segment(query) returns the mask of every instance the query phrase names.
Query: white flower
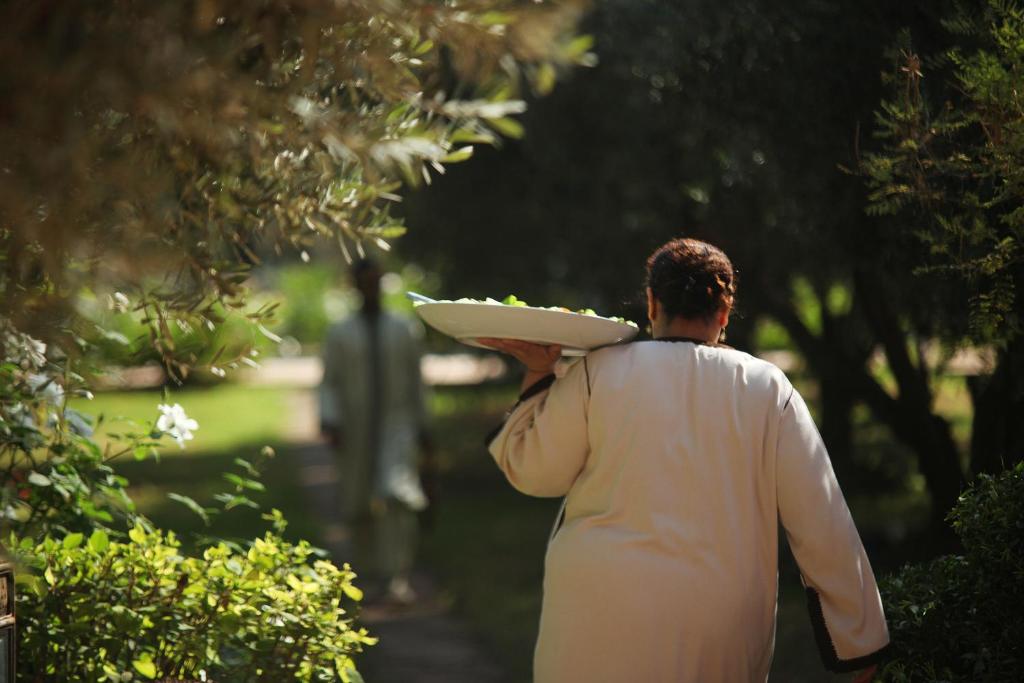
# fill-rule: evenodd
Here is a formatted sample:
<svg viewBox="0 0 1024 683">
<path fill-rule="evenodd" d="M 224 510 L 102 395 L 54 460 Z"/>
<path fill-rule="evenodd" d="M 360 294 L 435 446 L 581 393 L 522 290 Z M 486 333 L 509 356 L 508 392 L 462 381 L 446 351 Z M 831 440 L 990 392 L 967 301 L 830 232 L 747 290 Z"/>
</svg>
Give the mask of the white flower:
<svg viewBox="0 0 1024 683">
<path fill-rule="evenodd" d="M 8 415 L 3 416 L 22 427 L 35 430 L 38 429 L 36 421 L 31 412 L 23 404 L 19 402 L 10 407 Z"/>
<path fill-rule="evenodd" d="M 108 295 L 108 307 L 115 312 L 122 313 L 127 311 L 131 305 L 131 301 L 126 295 L 121 292 L 114 292 L 113 295 Z"/>
<path fill-rule="evenodd" d="M 6 318 L 0 317 L 0 334 L 2 338 L 0 345 L 4 352 L 3 361 L 14 363 L 24 370 L 35 371 L 42 367 L 46 362 L 45 354 L 47 349 L 46 344 L 27 335 L 21 333 L 14 328 Z"/>
<path fill-rule="evenodd" d="M 22 336 L 28 345 L 26 350 L 28 361 L 33 365 L 37 367 L 42 366 L 45 362 L 45 356 L 47 347 L 46 344 L 26 335 Z"/>
<path fill-rule="evenodd" d="M 46 375 L 34 373 L 30 373 L 26 378 L 26 382 L 32 391 L 36 392 L 40 397 L 48 403 L 54 406 L 59 406 L 63 403 L 64 397 L 64 389 L 55 379 Z"/>
<path fill-rule="evenodd" d="M 156 423 L 157 430 L 168 434 L 177 441 L 180 447 L 184 449 L 184 441 L 194 439 L 192 432 L 198 428 L 197 421 L 188 417 L 181 405 L 176 403 L 172 406 L 159 403 L 158 408 L 161 414 Z"/>
</svg>

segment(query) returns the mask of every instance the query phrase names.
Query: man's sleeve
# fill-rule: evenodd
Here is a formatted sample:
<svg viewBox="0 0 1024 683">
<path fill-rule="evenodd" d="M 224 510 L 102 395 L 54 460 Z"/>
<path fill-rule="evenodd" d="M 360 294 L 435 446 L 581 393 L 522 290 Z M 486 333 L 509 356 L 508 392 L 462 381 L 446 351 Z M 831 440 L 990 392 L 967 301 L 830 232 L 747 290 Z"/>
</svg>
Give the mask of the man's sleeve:
<svg viewBox="0 0 1024 683">
<path fill-rule="evenodd" d="M 816 638 L 825 666 L 836 673 L 856 671 L 876 663 L 890 639 L 876 581 L 858 533 L 835 476 L 823 442 L 801 396 L 794 390 L 781 416 L 777 455 L 778 502 L 780 519 L 801 572 Z"/>
</svg>

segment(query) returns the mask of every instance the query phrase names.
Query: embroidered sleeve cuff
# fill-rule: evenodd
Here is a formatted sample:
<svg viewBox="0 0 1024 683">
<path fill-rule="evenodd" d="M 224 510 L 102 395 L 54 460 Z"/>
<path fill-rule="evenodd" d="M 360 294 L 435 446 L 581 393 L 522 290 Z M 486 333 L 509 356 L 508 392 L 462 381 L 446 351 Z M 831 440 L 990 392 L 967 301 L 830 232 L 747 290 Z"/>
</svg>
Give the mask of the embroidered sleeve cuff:
<svg viewBox="0 0 1024 683">
<path fill-rule="evenodd" d="M 484 441 L 485 447 L 489 447 L 504 427 L 509 417 L 515 409 L 519 407 L 523 402 L 550 388 L 557 377 L 553 374 L 549 374 L 535 382 L 524 390 L 520 395 L 516 403 L 507 412 L 501 423 L 486 436 Z"/>
<path fill-rule="evenodd" d="M 862 656 L 849 659 L 840 659 L 838 655 L 824 618 L 819 594 L 814 588 L 806 587 L 809 612 L 819 653 L 827 670 L 836 673 L 850 673 L 858 671 L 879 663 L 883 658 L 890 646 L 887 644 L 875 651 Z"/>
</svg>

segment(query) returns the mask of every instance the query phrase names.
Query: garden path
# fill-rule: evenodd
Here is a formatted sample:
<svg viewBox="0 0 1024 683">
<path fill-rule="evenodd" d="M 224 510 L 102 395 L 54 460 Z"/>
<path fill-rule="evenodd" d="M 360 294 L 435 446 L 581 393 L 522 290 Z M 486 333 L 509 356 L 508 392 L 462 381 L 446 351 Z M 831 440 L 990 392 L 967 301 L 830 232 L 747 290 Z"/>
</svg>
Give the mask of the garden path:
<svg viewBox="0 0 1024 683">
<path fill-rule="evenodd" d="M 357 663 L 367 683 L 504 683 L 506 676 L 481 647 L 465 624 L 452 612 L 450 602 L 442 593 L 429 573 L 420 568 L 412 580 L 418 596 L 417 602 L 409 608 L 398 609 L 369 605 L 363 609 L 359 622 L 381 641 L 369 649 Z M 310 504 L 310 512 L 321 520 L 324 533 L 321 543 L 338 561 L 346 557 L 347 534 L 339 516 L 337 476 L 331 453 L 317 441 L 316 406 L 312 392 L 296 392 L 291 435 L 297 445 L 289 451 L 296 457 L 300 482 Z"/>
</svg>

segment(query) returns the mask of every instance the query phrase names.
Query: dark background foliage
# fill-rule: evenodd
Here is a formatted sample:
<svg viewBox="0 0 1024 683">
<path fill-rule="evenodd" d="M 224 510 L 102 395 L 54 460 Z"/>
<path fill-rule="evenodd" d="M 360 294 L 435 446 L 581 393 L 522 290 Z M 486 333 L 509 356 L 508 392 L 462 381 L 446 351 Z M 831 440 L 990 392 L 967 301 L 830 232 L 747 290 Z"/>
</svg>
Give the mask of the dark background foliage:
<svg viewBox="0 0 1024 683">
<path fill-rule="evenodd" d="M 1021 457 L 1020 431 L 1000 442 L 979 438 L 965 468 L 946 420 L 934 412 L 934 376 L 947 356 L 925 359 L 928 340 L 946 340 L 952 348 L 965 339 L 970 299 L 964 280 L 921 268 L 935 259 L 920 238 L 919 219 L 907 213 L 868 215 L 869 189 L 860 170 L 864 154 L 875 147 L 881 102 L 902 91 L 900 39 L 912 34 L 914 50 L 941 57 L 959 38 L 943 24 L 958 11 L 953 3 L 827 2 L 609 2 L 598 3 L 584 27 L 595 36 L 600 65 L 575 74 L 550 97 L 533 104 L 525 118 L 527 135 L 521 142 L 481 155 L 473 169 L 456 169 L 435 186 L 409 195 L 403 211 L 418 228 L 399 248 L 439 272 L 448 290 L 475 296 L 502 294 L 512 280 L 524 298 L 550 304 L 589 305 L 641 320 L 642 263 L 653 248 L 679 233 L 702 237 L 723 247 L 740 270 L 739 313 L 729 331 L 732 344 L 753 349 L 757 322 L 768 317 L 781 324 L 823 387 L 822 431 L 838 469 L 851 468 L 851 411 L 861 402 L 913 452 L 933 498 L 933 526 L 938 532 L 972 468 L 991 471 L 994 453 L 1006 463 Z M 978 383 L 976 400 L 987 405 L 975 418 L 1006 424 L 1020 396 L 1019 379 L 1001 385 Z M 947 61 L 924 81 L 939 104 L 956 90 Z M 977 43 L 991 47 L 993 37 L 983 38 L 991 16 L 976 9 Z M 895 388 L 881 379 L 871 365 L 879 352 L 891 370 Z M 1014 346 L 999 368 L 1019 367 L 1019 345 L 1010 334 L 1001 340 Z M 808 299 L 819 315 L 807 318 Z"/>
<path fill-rule="evenodd" d="M 893 641 L 890 662 L 883 669 L 885 681 L 1016 681 L 1024 665 L 1024 620 L 1018 607 L 1024 600 L 1024 478 L 1024 465 L 1020 465 L 995 477 L 984 475 L 961 499 L 949 517 L 966 550 L 963 556 L 944 556 L 924 565 L 908 566 L 881 585 Z"/>
</svg>

